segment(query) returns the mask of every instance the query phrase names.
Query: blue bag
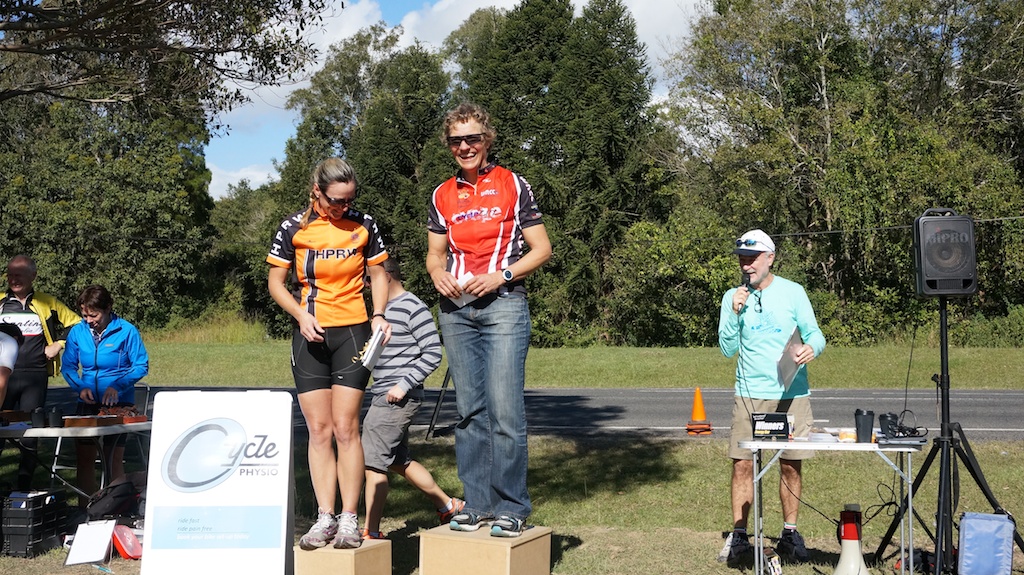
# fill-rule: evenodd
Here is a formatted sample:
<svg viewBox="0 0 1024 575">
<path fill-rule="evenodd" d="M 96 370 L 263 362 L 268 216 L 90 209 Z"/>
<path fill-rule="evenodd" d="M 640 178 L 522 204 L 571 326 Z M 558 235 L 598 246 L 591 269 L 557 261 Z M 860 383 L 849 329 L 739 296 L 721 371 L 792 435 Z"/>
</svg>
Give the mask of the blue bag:
<svg viewBox="0 0 1024 575">
<path fill-rule="evenodd" d="M 1003 514 L 988 514 L 965 512 L 959 524 L 959 556 L 958 571 L 959 575 L 1011 575 L 1012 561 L 1015 526 L 1011 518 Z"/>
</svg>

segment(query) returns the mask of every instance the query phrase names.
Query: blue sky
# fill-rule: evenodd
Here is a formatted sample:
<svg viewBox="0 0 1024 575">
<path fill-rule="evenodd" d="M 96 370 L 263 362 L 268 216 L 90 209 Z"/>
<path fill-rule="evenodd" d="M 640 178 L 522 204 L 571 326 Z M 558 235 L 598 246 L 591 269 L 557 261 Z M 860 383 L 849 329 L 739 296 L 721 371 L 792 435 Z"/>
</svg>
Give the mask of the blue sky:
<svg viewBox="0 0 1024 575">
<path fill-rule="evenodd" d="M 230 186 L 246 178 L 254 187 L 277 177 L 272 160 L 283 161 L 285 141 L 295 133 L 296 115 L 283 107 L 290 91 L 304 84 L 260 89 L 250 92 L 251 103 L 223 115 L 220 119 L 230 127 L 227 134 L 215 134 L 206 150 L 206 164 L 213 174 L 210 191 L 214 198 L 222 197 Z M 401 24 L 405 31 L 402 41 L 406 46 L 416 39 L 428 45 L 437 46 L 474 11 L 482 7 L 493 6 L 509 9 L 518 4 L 518 0 L 346 0 L 344 9 L 325 16 L 323 29 L 313 34 L 312 38 L 325 53 L 327 47 L 382 19 L 392 26 Z M 688 24 L 694 13 L 697 0 L 623 0 L 637 22 L 638 35 L 647 45 L 648 60 L 656 75 L 660 74 L 659 62 L 687 32 Z M 571 0 L 578 13 L 586 3 L 582 0 Z"/>
</svg>

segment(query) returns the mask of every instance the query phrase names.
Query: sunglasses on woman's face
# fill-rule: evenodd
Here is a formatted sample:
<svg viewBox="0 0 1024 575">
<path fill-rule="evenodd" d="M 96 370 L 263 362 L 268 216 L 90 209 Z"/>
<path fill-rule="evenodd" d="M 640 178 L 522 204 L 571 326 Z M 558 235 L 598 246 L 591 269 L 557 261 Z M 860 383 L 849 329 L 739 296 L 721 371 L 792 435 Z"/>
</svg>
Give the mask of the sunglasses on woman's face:
<svg viewBox="0 0 1024 575">
<path fill-rule="evenodd" d="M 447 136 L 447 142 L 449 146 L 455 148 L 460 147 L 463 142 L 471 146 L 481 143 L 484 139 L 484 134 L 468 134 L 470 135 L 458 136 Z"/>
<path fill-rule="evenodd" d="M 324 198 L 328 203 L 329 205 L 334 206 L 345 207 L 350 206 L 354 202 L 355 198 L 333 198 L 321 192 L 320 197 Z"/>
</svg>

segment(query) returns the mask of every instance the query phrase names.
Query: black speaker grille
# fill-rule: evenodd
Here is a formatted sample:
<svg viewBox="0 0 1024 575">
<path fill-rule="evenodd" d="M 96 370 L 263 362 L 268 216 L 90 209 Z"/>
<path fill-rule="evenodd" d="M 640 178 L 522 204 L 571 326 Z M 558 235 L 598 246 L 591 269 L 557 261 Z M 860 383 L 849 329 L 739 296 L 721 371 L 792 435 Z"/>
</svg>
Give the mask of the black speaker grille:
<svg viewBox="0 0 1024 575">
<path fill-rule="evenodd" d="M 968 239 L 957 237 L 953 239 L 940 239 L 941 232 L 927 239 L 932 243 L 926 243 L 924 247 L 925 256 L 931 268 L 928 273 L 944 275 L 960 274 L 969 266 L 973 264 L 973 247 Z M 960 236 L 960 234 L 946 233 L 947 236 Z"/>
<path fill-rule="evenodd" d="M 914 229 L 914 243 L 918 293 L 925 295 L 969 295 L 977 290 L 977 270 L 975 253 L 973 221 L 969 217 L 956 215 L 950 210 L 939 209 L 934 211 L 930 210 L 925 214 L 946 211 L 955 215 L 923 216 L 916 219 Z"/>
<path fill-rule="evenodd" d="M 931 280 L 927 282 L 933 289 L 941 291 L 957 291 L 970 288 L 973 281 L 968 279 L 939 279 L 937 280 Z"/>
</svg>

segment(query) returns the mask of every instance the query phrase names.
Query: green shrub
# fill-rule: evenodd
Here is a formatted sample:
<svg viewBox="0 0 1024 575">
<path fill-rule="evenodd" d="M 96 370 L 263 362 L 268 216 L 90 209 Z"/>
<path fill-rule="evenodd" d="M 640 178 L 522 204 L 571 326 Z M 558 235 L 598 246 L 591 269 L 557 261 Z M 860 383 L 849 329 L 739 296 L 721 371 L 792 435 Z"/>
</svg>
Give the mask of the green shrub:
<svg viewBox="0 0 1024 575">
<path fill-rule="evenodd" d="M 1010 305 L 1006 316 L 987 318 L 978 313 L 967 320 L 957 323 L 956 328 L 950 327 L 950 343 L 958 346 L 973 347 L 1024 347 L 1024 306 L 1018 305 Z"/>
</svg>

